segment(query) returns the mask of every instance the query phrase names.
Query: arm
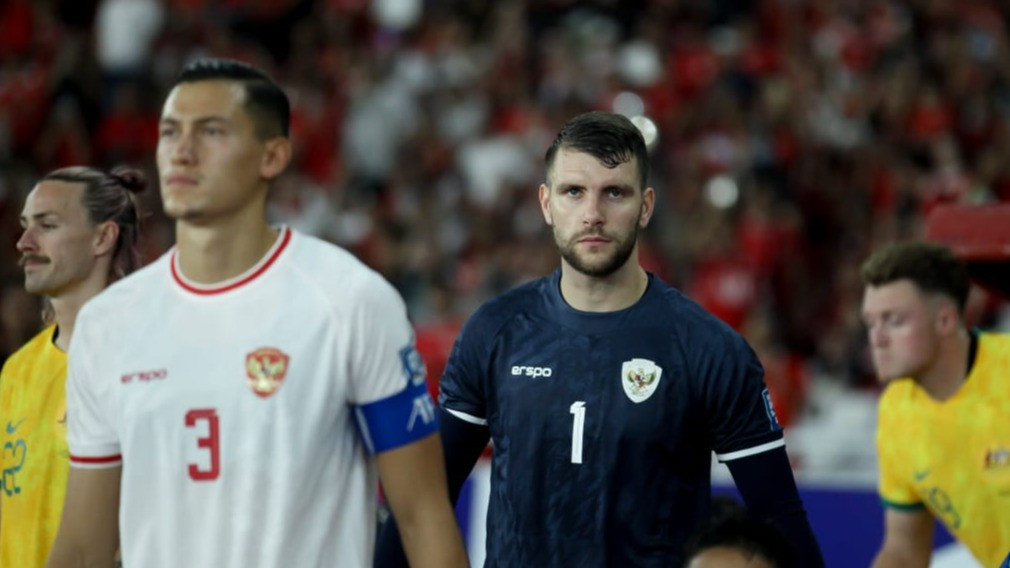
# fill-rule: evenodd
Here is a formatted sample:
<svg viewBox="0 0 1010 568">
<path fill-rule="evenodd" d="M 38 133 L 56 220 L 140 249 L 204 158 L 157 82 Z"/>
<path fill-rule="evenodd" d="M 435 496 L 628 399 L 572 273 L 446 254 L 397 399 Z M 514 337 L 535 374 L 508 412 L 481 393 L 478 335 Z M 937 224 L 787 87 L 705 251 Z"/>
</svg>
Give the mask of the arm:
<svg viewBox="0 0 1010 568">
<path fill-rule="evenodd" d="M 792 545 L 798 566 L 814 568 L 825 566 L 818 543 L 809 522 L 797 488 L 784 446 L 726 462 L 748 509 L 756 518 L 771 522 Z"/>
<path fill-rule="evenodd" d="M 897 567 L 906 568 L 927 567 L 930 562 L 934 532 L 934 519 L 926 509 L 902 510 L 887 508 L 885 512 L 885 531 L 884 542 L 873 563 L 873 568 L 882 568 Z"/>
<path fill-rule="evenodd" d="M 103 568 L 113 566 L 118 546 L 118 519 L 121 467 L 90 469 L 70 467 L 65 502 L 59 530 L 47 564 L 49 568 L 73 567 L 78 568 L 98 567 Z"/>
<path fill-rule="evenodd" d="M 402 529 L 402 540 L 411 566 L 439 568 L 468 566 L 467 557 L 448 496 L 446 476 L 443 468 L 441 443 L 438 436 L 432 434 L 416 442 L 377 454 L 377 463 L 383 489 L 393 514 Z"/>
<path fill-rule="evenodd" d="M 464 483 L 489 440 L 488 427 L 469 423 L 451 414 L 440 406 L 437 411 L 439 415 L 441 445 L 444 451 L 445 469 L 448 480 L 448 491 L 451 501 L 455 502 Z M 404 555 L 397 523 L 401 516 L 394 508 L 393 515 L 385 523 L 378 538 L 375 562 L 376 568 L 404 568 L 408 565 Z M 384 486 L 388 498 L 389 490 Z"/>
</svg>

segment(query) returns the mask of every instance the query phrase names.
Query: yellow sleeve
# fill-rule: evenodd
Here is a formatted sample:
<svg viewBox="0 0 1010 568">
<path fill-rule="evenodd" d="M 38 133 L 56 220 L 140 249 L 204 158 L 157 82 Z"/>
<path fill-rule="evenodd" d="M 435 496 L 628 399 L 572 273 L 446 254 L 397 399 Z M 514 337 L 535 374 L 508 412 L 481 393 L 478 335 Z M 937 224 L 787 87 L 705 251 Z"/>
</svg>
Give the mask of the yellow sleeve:
<svg viewBox="0 0 1010 568">
<path fill-rule="evenodd" d="M 881 501 L 887 507 L 898 509 L 918 509 L 924 506 L 917 493 L 907 471 L 907 464 L 913 463 L 911 456 L 915 446 L 908 443 L 911 439 L 906 431 L 909 426 L 896 416 L 897 392 L 892 384 L 885 390 L 878 404 L 878 424 L 876 438 L 879 466 L 879 493 Z"/>
</svg>

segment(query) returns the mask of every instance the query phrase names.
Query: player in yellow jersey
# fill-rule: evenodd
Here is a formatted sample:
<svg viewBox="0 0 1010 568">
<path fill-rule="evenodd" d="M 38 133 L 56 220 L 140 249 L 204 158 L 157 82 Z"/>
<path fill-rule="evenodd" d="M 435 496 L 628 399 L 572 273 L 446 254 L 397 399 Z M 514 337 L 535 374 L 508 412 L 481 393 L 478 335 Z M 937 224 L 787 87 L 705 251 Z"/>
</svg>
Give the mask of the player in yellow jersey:
<svg viewBox="0 0 1010 568">
<path fill-rule="evenodd" d="M 59 169 L 44 176 L 28 195 L 20 218 L 23 230 L 17 245 L 25 275 L 25 290 L 44 296 L 45 329 L 7 359 L 0 373 L 0 468 L 0 567 L 35 568 L 44 565 L 60 522 L 69 468 L 66 435 L 65 394 L 67 351 L 78 312 L 82 305 L 113 281 L 136 269 L 141 261 L 137 250 L 138 216 L 135 194 L 147 185 L 143 176 L 135 170 L 119 169 L 107 172 L 82 166 Z"/>
<path fill-rule="evenodd" d="M 1010 335 L 969 331 L 962 316 L 971 285 L 965 265 L 946 247 L 933 243 L 909 242 L 890 245 L 871 256 L 861 268 L 865 287 L 862 308 L 874 364 L 880 380 L 889 382 L 879 402 L 877 441 L 880 466 L 880 495 L 885 508 L 885 537 L 873 567 L 927 567 L 931 559 L 934 517 L 943 522 L 952 534 L 985 566 L 998 566 L 1010 549 L 1010 380 Z"/>
</svg>

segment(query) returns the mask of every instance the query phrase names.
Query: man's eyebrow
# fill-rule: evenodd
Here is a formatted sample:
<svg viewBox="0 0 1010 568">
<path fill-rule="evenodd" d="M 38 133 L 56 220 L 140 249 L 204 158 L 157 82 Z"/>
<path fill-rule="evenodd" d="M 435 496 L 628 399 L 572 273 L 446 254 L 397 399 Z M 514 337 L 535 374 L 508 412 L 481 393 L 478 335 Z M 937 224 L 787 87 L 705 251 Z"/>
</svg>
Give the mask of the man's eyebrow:
<svg viewBox="0 0 1010 568">
<path fill-rule="evenodd" d="M 209 122 L 215 122 L 230 123 L 231 121 L 225 117 L 220 115 L 210 115 L 196 118 L 193 122 L 199 125 L 205 124 Z M 182 123 L 183 121 L 177 118 L 170 116 L 160 118 L 160 124 L 173 124 L 173 125 Z"/>
<path fill-rule="evenodd" d="M 53 220 L 60 220 L 60 214 L 55 211 L 41 211 L 28 215 L 18 215 L 17 219 L 20 222 L 21 226 L 28 224 L 28 219 L 39 221 L 44 220 L 47 218 Z"/>
<path fill-rule="evenodd" d="M 20 221 L 24 222 L 28 220 L 29 218 L 37 220 L 42 219 L 46 217 L 51 217 L 59 219 L 59 214 L 53 211 L 41 211 L 33 214 L 29 216 L 21 215 L 19 217 Z"/>
</svg>

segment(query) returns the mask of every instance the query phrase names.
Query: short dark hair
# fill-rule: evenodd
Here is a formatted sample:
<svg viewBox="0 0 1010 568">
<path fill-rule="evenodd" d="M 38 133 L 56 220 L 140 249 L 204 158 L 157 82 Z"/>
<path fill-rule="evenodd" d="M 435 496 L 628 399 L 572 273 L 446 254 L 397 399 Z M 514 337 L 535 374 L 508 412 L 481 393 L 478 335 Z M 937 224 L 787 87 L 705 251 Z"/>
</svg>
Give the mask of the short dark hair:
<svg viewBox="0 0 1010 568">
<path fill-rule="evenodd" d="M 769 524 L 747 516 L 733 515 L 716 521 L 709 525 L 688 542 L 685 556 L 687 564 L 696 556 L 705 550 L 718 547 L 726 547 L 740 552 L 750 558 L 759 557 L 770 563 L 775 568 L 796 568 L 796 562 L 792 547 L 776 528 Z"/>
<path fill-rule="evenodd" d="M 245 108 L 255 124 L 257 136 L 263 140 L 278 136 L 289 137 L 290 129 L 290 104 L 287 95 L 266 73 L 251 65 L 235 60 L 220 58 L 200 58 L 191 62 L 184 67 L 177 77 L 173 87 L 183 83 L 216 80 L 234 81 L 243 85 L 246 95 Z"/>
<path fill-rule="evenodd" d="M 638 166 L 641 185 L 641 189 L 645 189 L 648 180 L 649 158 L 644 138 L 640 130 L 626 117 L 622 115 L 603 111 L 590 111 L 576 116 L 568 121 L 561 129 L 545 154 L 545 162 L 548 178 L 557 152 L 561 149 L 570 149 L 592 155 L 609 168 L 613 168 L 632 159 L 636 160 Z"/>
<path fill-rule="evenodd" d="M 147 179 L 140 171 L 125 167 L 118 167 L 108 172 L 96 168 L 81 166 L 72 166 L 55 170 L 43 176 L 40 181 L 59 181 L 84 185 L 82 204 L 86 209 L 89 221 L 95 225 L 110 221 L 115 222 L 119 228 L 118 236 L 113 253 L 109 277 L 109 282 L 117 280 L 139 268 L 142 261 L 138 247 L 140 228 L 140 217 L 136 194 L 147 188 Z"/>
<path fill-rule="evenodd" d="M 901 280 L 907 279 L 924 292 L 942 294 L 954 300 L 959 310 L 963 312 L 970 290 L 971 283 L 966 264 L 949 248 L 943 244 L 919 241 L 908 241 L 888 244 L 873 254 L 861 266 L 861 276 L 866 285 L 879 286 Z"/>
</svg>

